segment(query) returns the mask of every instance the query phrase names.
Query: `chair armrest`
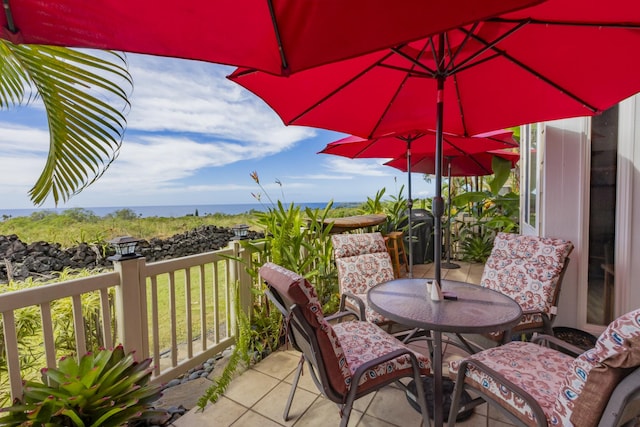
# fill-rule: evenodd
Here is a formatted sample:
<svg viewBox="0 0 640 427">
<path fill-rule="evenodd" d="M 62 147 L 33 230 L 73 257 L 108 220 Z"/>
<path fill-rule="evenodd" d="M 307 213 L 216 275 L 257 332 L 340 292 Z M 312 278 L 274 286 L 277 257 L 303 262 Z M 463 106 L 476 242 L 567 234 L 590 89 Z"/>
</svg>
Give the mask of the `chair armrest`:
<svg viewBox="0 0 640 427">
<path fill-rule="evenodd" d="M 352 311 L 348 310 L 344 310 L 343 312 L 342 310 L 337 312 L 330 315 L 324 317 L 325 320 L 328 321 L 338 320 L 347 317 L 358 317 L 357 314 Z"/>
<path fill-rule="evenodd" d="M 342 293 L 340 302 L 339 311 L 342 312 L 349 311 L 358 317 L 358 320 L 366 320 L 366 308 L 364 303 L 361 298 L 347 291 Z M 358 307 L 358 311 L 351 310 L 346 307 L 346 299 L 351 299 Z"/>
<path fill-rule="evenodd" d="M 404 355 L 409 355 L 412 363 L 416 369 L 418 365 L 417 359 L 415 355 L 409 348 L 401 348 L 388 353 L 384 355 L 368 361 L 359 366 L 354 373 L 352 380 L 352 384 L 358 384 L 361 378 L 367 371 L 376 366 L 381 364 L 392 360 Z"/>
<path fill-rule="evenodd" d="M 544 334 L 541 334 L 534 337 L 531 342 L 549 347 L 549 344 L 552 344 L 556 347 L 560 347 L 570 352 L 575 356 L 582 354 L 585 350 L 553 336 Z"/>
<path fill-rule="evenodd" d="M 475 368 L 493 378 L 496 382 L 500 384 L 517 396 L 529 405 L 536 419 L 537 426 L 542 427 L 547 427 L 548 425 L 545 413 L 539 403 L 528 393 L 523 389 L 510 381 L 501 374 L 479 361 L 466 359 L 460 364 L 456 381 L 456 386 L 460 383 L 464 383 L 467 366 L 474 366 Z M 473 390 L 481 394 L 484 399 L 495 400 L 491 395 L 479 389 L 473 388 Z M 500 404 L 498 407 L 506 411 Z"/>
</svg>

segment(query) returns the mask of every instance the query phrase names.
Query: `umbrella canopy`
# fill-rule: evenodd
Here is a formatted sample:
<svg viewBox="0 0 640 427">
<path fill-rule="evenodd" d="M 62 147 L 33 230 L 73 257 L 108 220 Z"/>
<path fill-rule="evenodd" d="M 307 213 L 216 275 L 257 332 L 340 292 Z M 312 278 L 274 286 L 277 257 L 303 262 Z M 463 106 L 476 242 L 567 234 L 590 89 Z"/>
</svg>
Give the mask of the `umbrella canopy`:
<svg viewBox="0 0 640 427">
<path fill-rule="evenodd" d="M 301 72 L 285 78 L 278 78 L 249 69 L 238 69 L 229 78 L 261 97 L 278 113 L 285 123 L 319 127 L 369 138 L 412 129 L 437 129 L 434 212 L 434 242 L 441 240 L 441 220 L 444 205 L 441 194 L 442 132 L 462 135 L 474 135 L 485 131 L 562 118 L 593 115 L 640 91 L 639 67 L 640 56 L 634 53 L 640 45 L 640 4 L 635 0 L 611 0 L 607 2 L 592 0 L 550 0 L 545 3 L 464 26 L 423 39 Z M 440 245 L 435 243 L 435 280 L 440 281 Z"/>
<path fill-rule="evenodd" d="M 455 156 L 449 155 L 445 155 L 443 168 L 449 176 L 465 177 L 470 176 L 481 176 L 493 174 L 492 166 L 492 162 L 494 155 L 510 161 L 512 169 L 516 164 L 520 157 L 519 153 L 505 150 L 490 151 L 475 153 L 467 153 Z M 411 172 L 417 172 L 427 174 L 435 174 L 435 156 L 431 154 L 412 154 L 411 159 Z M 401 156 L 385 163 L 385 165 L 393 167 L 402 171 L 407 172 L 408 169 L 406 156 Z"/>
<path fill-rule="evenodd" d="M 397 157 L 397 161 L 403 161 L 405 166 L 404 171 L 408 173 L 408 233 L 409 241 L 412 242 L 412 187 L 411 174 L 413 166 L 413 156 L 428 157 L 434 157 L 437 135 L 435 131 L 427 130 L 388 134 L 377 138 L 366 139 L 355 136 L 350 136 L 330 143 L 318 153 L 337 155 L 350 158 L 392 158 Z M 443 135 L 443 150 L 447 156 L 460 157 L 465 154 L 502 149 L 509 147 L 517 147 L 511 131 L 495 131 L 476 137 L 467 137 L 448 134 Z M 412 277 L 413 263 L 413 245 L 409 244 L 409 277 Z"/>
<path fill-rule="evenodd" d="M 510 161 L 512 169 L 519 160 L 519 153 L 504 149 L 484 152 L 468 153 L 461 153 L 457 155 L 445 155 L 444 160 L 445 164 L 444 167 L 447 172 L 449 182 L 447 195 L 448 199 L 447 226 L 447 231 L 445 235 L 446 258 L 446 262 L 441 264 L 443 268 L 459 268 L 459 265 L 451 262 L 451 176 L 458 176 L 462 177 L 473 176 L 481 176 L 488 175 L 493 173 L 493 166 L 492 166 L 494 155 Z M 410 162 L 406 156 L 396 158 L 384 164 L 406 172 L 410 169 L 413 172 L 419 172 L 427 174 L 435 174 L 435 154 L 419 154 L 410 157 Z"/>
<path fill-rule="evenodd" d="M 390 133 L 379 137 L 367 139 L 352 135 L 327 144 L 319 153 L 336 155 L 351 158 L 388 158 L 393 159 L 407 155 L 409 148 L 412 155 L 427 154 L 434 154 L 436 146 L 436 132 L 432 130 L 418 131 Z M 445 156 L 456 156 L 515 147 L 519 146 L 514 140 L 512 131 L 501 130 L 486 133 L 475 137 L 468 137 L 450 134 L 443 134 L 443 143 L 442 148 Z"/>
<path fill-rule="evenodd" d="M 254 67 L 274 74 L 286 74 L 419 38 L 466 23 L 538 3 L 542 0 L 452 0 L 445 2 L 433 0 L 400 0 L 393 2 L 362 0 L 333 0 L 311 1 L 287 0 L 190 0 L 180 4 L 163 0 L 54 0 L 3 0 L 4 13 L 0 13 L 0 37 L 14 42 L 116 50 L 201 60 L 225 64 Z"/>
<path fill-rule="evenodd" d="M 279 78 L 249 69 L 238 69 L 229 77 L 266 101 L 279 115 L 285 123 L 323 128 L 368 138 L 415 129 L 438 129 L 438 120 L 442 120 L 442 132 L 467 136 L 523 124 L 599 113 L 640 90 L 640 56 L 634 53 L 640 43 L 640 4 L 635 0 L 588 1 L 580 0 L 550 0 L 539 5 L 459 28 L 434 36 L 308 70 L 285 78 Z M 437 104 L 443 108 L 442 114 L 438 114 Z"/>
</svg>

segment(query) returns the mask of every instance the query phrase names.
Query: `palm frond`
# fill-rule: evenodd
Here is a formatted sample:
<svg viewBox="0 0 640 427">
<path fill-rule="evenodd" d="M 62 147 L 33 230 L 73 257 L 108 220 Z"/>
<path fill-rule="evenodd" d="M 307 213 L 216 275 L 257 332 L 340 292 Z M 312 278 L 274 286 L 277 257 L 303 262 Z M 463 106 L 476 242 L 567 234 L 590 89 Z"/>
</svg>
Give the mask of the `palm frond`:
<svg viewBox="0 0 640 427">
<path fill-rule="evenodd" d="M 126 113 L 129 107 L 128 95 L 133 87 L 124 54 L 106 51 L 99 56 L 68 48 L 38 45 L 16 45 L 0 39 L 0 108 L 8 108 L 30 102 L 37 96 L 43 102 L 49 127 L 50 145 L 47 160 L 41 175 L 29 193 L 33 203 L 40 206 L 50 195 L 56 204 L 67 200 L 97 180 L 108 168 L 118 155 L 126 127 Z"/>
</svg>

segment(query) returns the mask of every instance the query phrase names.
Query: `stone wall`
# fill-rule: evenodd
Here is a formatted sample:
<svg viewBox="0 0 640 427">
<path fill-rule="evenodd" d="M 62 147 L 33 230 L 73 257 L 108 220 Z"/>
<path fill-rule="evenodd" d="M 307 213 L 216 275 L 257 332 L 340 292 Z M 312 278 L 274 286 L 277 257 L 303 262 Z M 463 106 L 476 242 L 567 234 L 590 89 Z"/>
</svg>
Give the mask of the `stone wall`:
<svg viewBox="0 0 640 427">
<path fill-rule="evenodd" d="M 66 268 L 77 269 L 112 268 L 112 262 L 105 259 L 114 253 L 112 248 L 107 245 L 100 246 L 83 243 L 70 248 L 62 248 L 59 243 L 37 242 L 27 244 L 21 241 L 17 235 L 0 236 L 0 283 L 6 283 L 10 280 L 22 281 L 29 277 L 36 279 L 46 279 L 54 277 L 56 272 L 61 272 Z M 143 240 L 139 243 L 137 252 L 143 255 L 148 262 L 181 257 L 225 248 L 234 235 L 231 228 L 225 228 L 209 225 L 175 235 L 165 240 L 154 238 L 148 241 Z M 262 233 L 250 231 L 247 236 L 251 239 L 264 237 Z"/>
</svg>

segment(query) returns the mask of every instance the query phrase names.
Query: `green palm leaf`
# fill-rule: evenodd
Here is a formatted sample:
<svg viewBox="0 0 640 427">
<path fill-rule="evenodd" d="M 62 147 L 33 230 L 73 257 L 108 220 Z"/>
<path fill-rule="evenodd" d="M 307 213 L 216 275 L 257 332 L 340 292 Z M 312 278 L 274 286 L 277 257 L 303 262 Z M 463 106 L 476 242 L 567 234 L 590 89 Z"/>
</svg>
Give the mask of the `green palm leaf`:
<svg viewBox="0 0 640 427">
<path fill-rule="evenodd" d="M 41 99 L 46 111 L 50 136 L 50 146 L 45 168 L 29 193 L 33 203 L 40 206 L 50 195 L 56 204 L 67 200 L 94 182 L 103 174 L 118 155 L 126 125 L 125 112 L 129 108 L 128 93 L 133 86 L 124 55 L 106 50 L 104 58 L 68 48 L 38 45 L 15 45 L 5 40 L 0 40 L 0 109 L 6 109 Z"/>
</svg>

